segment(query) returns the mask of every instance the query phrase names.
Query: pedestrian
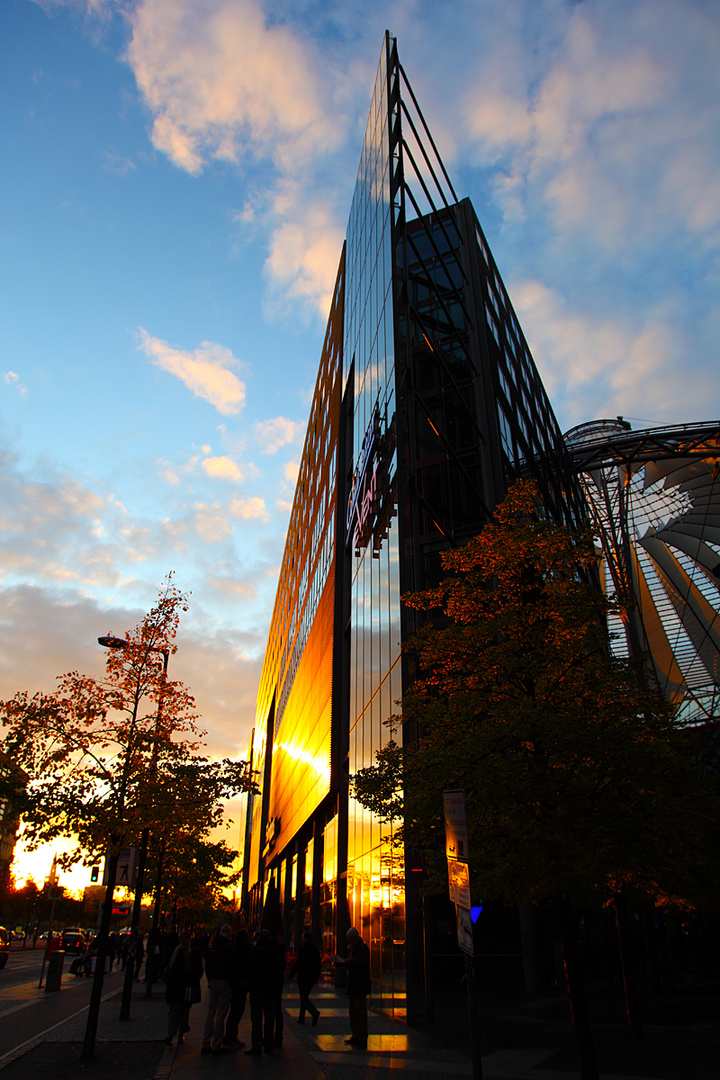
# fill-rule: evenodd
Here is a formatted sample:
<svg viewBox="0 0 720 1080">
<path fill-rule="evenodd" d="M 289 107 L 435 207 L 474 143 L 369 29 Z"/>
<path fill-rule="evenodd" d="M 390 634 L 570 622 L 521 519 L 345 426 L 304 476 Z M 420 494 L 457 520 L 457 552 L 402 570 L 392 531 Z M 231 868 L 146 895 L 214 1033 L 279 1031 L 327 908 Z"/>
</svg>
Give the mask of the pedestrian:
<svg viewBox="0 0 720 1080">
<path fill-rule="evenodd" d="M 272 1053 L 275 1045 L 275 1014 L 278 982 L 282 980 L 284 962 L 279 949 L 273 941 L 269 930 L 261 929 L 258 934 L 256 945 L 251 949 L 249 968 L 249 987 L 251 1010 L 252 1040 L 250 1049 L 245 1051 L 246 1054 L 260 1055 L 264 1051 L 268 1054 Z"/>
<path fill-rule="evenodd" d="M 136 938 L 131 950 L 134 964 L 134 981 L 139 981 L 139 973 L 143 962 L 145 950 L 143 934 L 137 933 Z"/>
<path fill-rule="evenodd" d="M 283 938 L 282 932 L 270 927 L 271 940 L 277 952 L 277 959 L 276 980 L 274 992 L 274 1046 L 278 1048 L 282 1046 L 284 1026 L 284 1017 L 282 1001 L 284 986 L 284 979 L 287 962 L 287 951 Z"/>
<path fill-rule="evenodd" d="M 371 992 L 370 959 L 369 949 L 354 926 L 347 931 L 346 937 L 349 953 L 345 959 L 338 959 L 338 963 L 347 969 L 347 993 L 351 1036 L 345 1040 L 346 1044 L 360 1048 L 365 1048 L 367 1044 L 368 1028 L 367 1005 L 367 994 Z"/>
<path fill-rule="evenodd" d="M 162 937 L 161 932 L 157 929 L 153 928 L 148 936 L 146 960 L 145 963 L 145 981 L 148 987 L 147 992 L 149 996 L 151 993 L 152 984 L 157 982 L 161 968 L 162 952 L 161 946 L 162 942 Z"/>
<path fill-rule="evenodd" d="M 248 991 L 249 970 L 251 947 L 248 932 L 243 928 L 239 928 L 235 934 L 234 943 L 234 958 L 231 982 L 232 988 L 231 1002 L 226 1023 L 223 1045 L 232 1049 L 241 1049 L 245 1044 L 238 1039 L 238 1028 L 245 1009 Z"/>
<path fill-rule="evenodd" d="M 120 948 L 120 952 L 121 968 L 124 973 L 129 960 L 130 946 L 130 933 L 128 931 L 121 933 Z"/>
<path fill-rule="evenodd" d="M 108 935 L 106 950 L 106 955 L 108 959 L 108 967 L 111 972 L 116 959 L 117 951 L 117 935 L 112 933 Z"/>
<path fill-rule="evenodd" d="M 226 1018 L 230 1007 L 232 992 L 232 982 L 234 953 L 231 926 L 227 924 L 222 926 L 212 939 L 205 955 L 205 971 L 209 988 L 208 1006 L 201 1049 L 201 1053 L 221 1054 L 230 1052 L 231 1048 L 223 1045 Z"/>
<path fill-rule="evenodd" d="M 322 961 L 320 952 L 313 940 L 311 932 L 306 931 L 303 936 L 303 942 L 298 952 L 290 972 L 290 978 L 297 976 L 297 981 L 300 999 L 298 1023 L 304 1024 L 306 1010 L 312 1015 L 312 1027 L 316 1026 L 321 1013 L 310 1000 L 308 996 L 320 977 Z"/>
<path fill-rule="evenodd" d="M 192 948 L 190 931 L 184 930 L 180 936 L 179 943 L 173 953 L 164 972 L 166 987 L 166 1001 L 168 1005 L 168 1033 L 164 1041 L 167 1046 L 172 1046 L 175 1033 L 179 1032 L 178 1041 L 183 1042 L 185 1033 L 190 1030 L 189 1021 L 190 1009 L 193 1004 L 201 1000 L 201 979 L 203 972 L 203 964 L 199 950 Z"/>
</svg>

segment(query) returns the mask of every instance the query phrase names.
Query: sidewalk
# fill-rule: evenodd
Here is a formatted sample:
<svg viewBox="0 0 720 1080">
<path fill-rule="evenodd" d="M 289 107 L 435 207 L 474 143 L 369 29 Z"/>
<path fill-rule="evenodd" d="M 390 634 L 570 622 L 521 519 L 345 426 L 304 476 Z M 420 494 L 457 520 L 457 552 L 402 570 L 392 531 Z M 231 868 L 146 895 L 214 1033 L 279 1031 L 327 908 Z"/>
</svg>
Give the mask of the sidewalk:
<svg viewBox="0 0 720 1080">
<path fill-rule="evenodd" d="M 286 984 L 284 1044 L 271 1055 L 249 1057 L 241 1050 L 220 1057 L 199 1054 L 206 1003 L 192 1007 L 190 1031 L 183 1044 L 167 1049 L 162 1045 L 168 1011 L 160 987 L 148 1002 L 140 985 L 133 997 L 130 1022 L 119 1022 L 119 991 L 114 989 L 102 1005 L 95 1062 L 78 1062 L 87 1014 L 84 1010 L 0 1062 L 3 1080 L 37 1080 L 96 1077 L 100 1080 L 238 1080 L 238 1075 L 261 1080 L 396 1080 L 400 1072 L 405 1080 L 447 1080 L 451 1077 L 473 1077 L 469 1054 L 454 1048 L 450 1025 L 440 1025 L 433 1035 L 407 1027 L 384 1016 L 370 1013 L 370 1034 L 366 1051 L 353 1050 L 343 1043 L 348 1031 L 346 998 L 329 986 L 318 986 L 311 997 L 322 1013 L 317 1028 L 296 1023 L 298 998 L 295 984 Z M 519 1002 L 482 1009 L 483 1080 L 577 1080 L 577 1066 L 571 1031 L 561 1003 L 555 998 L 526 1003 Z M 720 1023 L 648 1026 L 645 1039 L 633 1040 L 622 1022 L 595 1023 L 594 1028 L 600 1073 L 604 1080 L 717 1080 L 720 1075 Z M 250 1022 L 247 1009 L 238 1034 L 250 1046 Z"/>
</svg>

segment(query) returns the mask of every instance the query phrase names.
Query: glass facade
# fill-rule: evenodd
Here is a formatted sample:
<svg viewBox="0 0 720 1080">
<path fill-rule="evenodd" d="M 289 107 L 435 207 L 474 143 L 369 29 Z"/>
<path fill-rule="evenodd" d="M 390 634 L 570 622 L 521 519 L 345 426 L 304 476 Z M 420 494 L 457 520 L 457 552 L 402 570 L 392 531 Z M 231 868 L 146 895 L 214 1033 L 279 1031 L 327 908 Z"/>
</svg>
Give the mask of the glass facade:
<svg viewBox="0 0 720 1080">
<path fill-rule="evenodd" d="M 249 856 L 246 862 L 247 888 L 258 886 L 275 852 L 284 850 L 330 791 L 333 713 L 333 668 L 335 623 L 337 491 L 342 341 L 343 266 L 341 262 L 305 441 L 257 701 L 253 761 L 263 792 L 254 800 Z M 290 888 L 278 890 L 282 907 L 292 898 Z"/>
<path fill-rule="evenodd" d="M 371 949 L 372 1007 L 413 1020 L 423 993 L 421 905 L 404 857 L 388 843 L 390 830 L 349 796 L 349 777 L 370 763 L 391 737 L 388 718 L 400 713 L 406 673 L 401 645 L 414 630 L 413 614 L 401 604 L 401 594 L 436 583 L 442 552 L 479 532 L 515 474 L 537 471 L 546 512 L 570 520 L 578 512 L 571 484 L 552 487 L 534 459 L 564 446 L 553 413 L 471 204 L 457 199 L 399 62 L 395 41 L 387 34 L 377 76 L 309 423 L 259 691 L 252 755 L 262 792 L 252 800 L 244 869 L 244 898 L 251 925 L 280 921 L 289 947 L 297 947 L 303 929 L 310 929 L 326 955 L 344 951 L 345 929 L 356 926 Z M 400 718 L 394 738 L 405 738 Z"/>
<path fill-rule="evenodd" d="M 385 51 L 379 66 L 348 225 L 346 258 L 347 280 L 344 350 L 344 381 L 352 396 L 352 483 L 346 520 L 351 583 L 349 714 L 349 774 L 374 762 L 375 754 L 391 737 L 385 724 L 402 698 L 399 551 L 399 534 L 396 514 L 397 460 L 393 295 L 393 229 L 390 175 L 389 55 Z M 347 858 L 347 899 L 350 923 L 358 928 L 370 949 L 374 1006 L 404 1016 L 405 996 L 405 949 L 404 872 L 402 861 L 388 858 L 387 829 L 351 799 L 349 807 Z"/>
</svg>

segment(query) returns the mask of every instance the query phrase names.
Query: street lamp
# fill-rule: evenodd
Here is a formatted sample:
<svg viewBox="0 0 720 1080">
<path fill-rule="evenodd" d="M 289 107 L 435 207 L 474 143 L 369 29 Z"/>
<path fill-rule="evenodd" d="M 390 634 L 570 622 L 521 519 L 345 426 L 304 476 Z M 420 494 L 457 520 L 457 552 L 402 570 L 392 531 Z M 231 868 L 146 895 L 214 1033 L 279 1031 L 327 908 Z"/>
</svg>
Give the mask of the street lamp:
<svg viewBox="0 0 720 1080">
<path fill-rule="evenodd" d="M 142 830 L 140 847 L 138 855 L 136 878 L 136 885 L 130 929 L 130 944 L 137 944 L 144 879 L 144 873 L 149 841 L 149 829 L 146 825 Z M 135 964 L 134 959 L 129 956 L 126 964 L 119 1020 L 129 1020 Z M 127 648 L 129 643 L 124 639 L 109 635 L 96 639 L 103 647 L 123 650 Z M 148 651 L 158 652 L 163 655 L 163 681 L 167 678 L 169 650 L 155 646 L 148 646 Z M 159 698 L 156 722 L 156 734 L 159 728 L 162 711 L 162 693 Z M 153 751 L 153 765 L 155 764 L 157 749 L 156 742 Z M 146 971 L 148 966 L 146 961 Z"/>
</svg>

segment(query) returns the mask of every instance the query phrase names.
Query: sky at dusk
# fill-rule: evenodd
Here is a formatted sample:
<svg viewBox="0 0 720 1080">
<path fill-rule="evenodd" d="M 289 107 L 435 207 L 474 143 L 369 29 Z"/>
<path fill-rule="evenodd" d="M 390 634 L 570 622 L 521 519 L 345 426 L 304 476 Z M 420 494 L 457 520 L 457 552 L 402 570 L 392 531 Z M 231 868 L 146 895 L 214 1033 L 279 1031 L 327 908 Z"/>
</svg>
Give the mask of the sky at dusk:
<svg viewBox="0 0 720 1080">
<path fill-rule="evenodd" d="M 4 148 L 0 184 L 0 484 L 0 696 L 54 688 L 55 675 L 73 669 L 100 676 L 104 666 L 97 635 L 126 632 L 148 611 L 168 570 L 191 596 L 170 674 L 191 686 L 204 719 L 211 754 L 245 756 L 254 719 L 255 697 L 312 391 L 385 28 L 398 36 L 399 55 L 458 192 L 474 203 L 563 430 L 587 420 L 621 414 L 636 427 L 718 419 L 720 312 L 720 12 L 716 0 L 382 0 L 267 0 L 4 0 L 0 6 L 0 112 Z M 36 878 L 50 870 L 47 852 Z"/>
</svg>

